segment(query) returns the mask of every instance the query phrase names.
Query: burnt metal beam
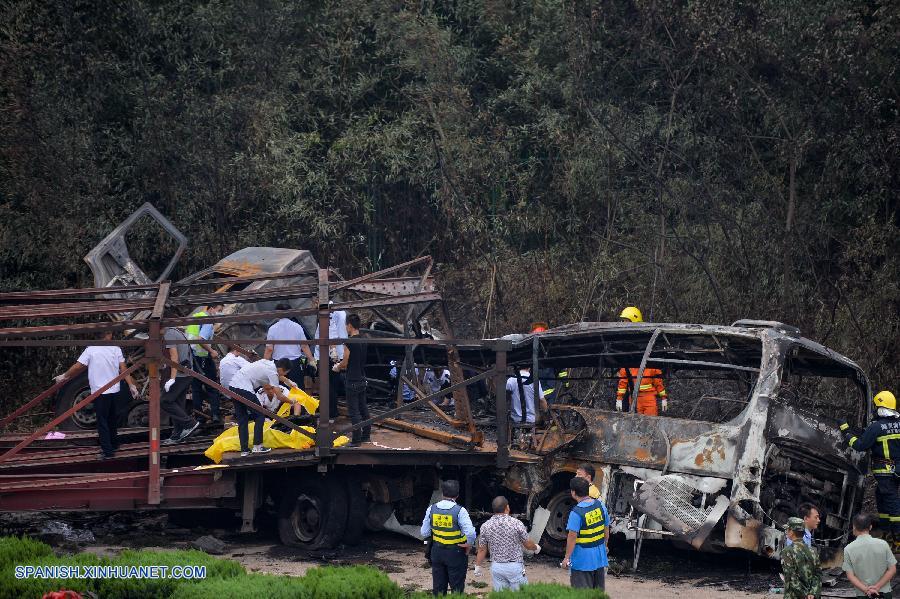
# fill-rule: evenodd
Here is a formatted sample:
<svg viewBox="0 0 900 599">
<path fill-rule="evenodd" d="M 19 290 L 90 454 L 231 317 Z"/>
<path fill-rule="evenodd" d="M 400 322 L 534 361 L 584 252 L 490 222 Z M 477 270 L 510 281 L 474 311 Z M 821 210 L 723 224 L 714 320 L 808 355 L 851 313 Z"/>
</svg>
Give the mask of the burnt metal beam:
<svg viewBox="0 0 900 599">
<path fill-rule="evenodd" d="M 507 352 L 509 348 L 509 343 L 501 342 L 495 345 L 495 355 L 494 378 L 497 432 L 497 449 L 496 464 L 498 468 L 506 468 L 509 464 L 509 434 L 510 430 L 509 419 L 509 410 L 506 390 L 507 368 Z"/>
<path fill-rule="evenodd" d="M 403 413 L 413 408 L 427 404 L 429 402 L 446 394 L 488 378 L 494 374 L 493 369 L 479 374 L 469 379 L 466 379 L 452 385 L 446 389 L 438 392 L 427 395 L 421 399 L 415 400 L 400 407 L 394 408 L 376 416 L 342 429 L 338 432 L 344 434 L 350 433 L 354 430 L 377 423 L 383 420 Z"/>
<path fill-rule="evenodd" d="M 637 401 L 643 376 L 647 363 L 649 357 L 657 338 L 661 334 L 661 329 L 657 328 L 653 332 L 648 342 L 644 351 L 635 381 L 634 380 L 631 401 L 631 405 L 629 411 L 633 413 L 636 412 L 637 406 Z"/>
<path fill-rule="evenodd" d="M 330 455 L 330 451 L 333 444 L 333 438 L 331 433 L 332 419 L 338 415 L 331 415 L 330 386 L 331 369 L 330 358 L 330 346 L 328 342 L 330 335 L 330 291 L 327 271 L 319 269 L 318 278 L 319 285 L 317 307 L 315 311 L 318 317 L 319 335 L 319 396 L 319 419 L 316 436 L 316 455 L 323 457 Z M 326 366 L 324 373 L 321 369 L 322 364 Z"/>
</svg>

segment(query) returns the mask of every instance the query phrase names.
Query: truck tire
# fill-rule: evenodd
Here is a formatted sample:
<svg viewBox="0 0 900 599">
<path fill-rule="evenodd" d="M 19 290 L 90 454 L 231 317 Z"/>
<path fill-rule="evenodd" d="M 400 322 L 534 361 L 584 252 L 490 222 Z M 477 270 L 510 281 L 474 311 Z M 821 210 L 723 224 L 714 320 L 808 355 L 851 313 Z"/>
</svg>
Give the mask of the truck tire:
<svg viewBox="0 0 900 599">
<path fill-rule="evenodd" d="M 561 558 L 565 553 L 567 533 L 566 527 L 570 511 L 575 503 L 568 488 L 564 489 L 556 489 L 541 505 L 550 511 L 550 516 L 540 542 L 542 549 L 542 553 Z"/>
<path fill-rule="evenodd" d="M 60 416 L 78 402 L 90 395 L 90 387 L 88 381 L 87 373 L 83 372 L 67 384 L 58 392 L 54 406 L 54 416 Z M 96 414 L 92 405 L 88 405 L 73 414 L 58 425 L 59 430 L 72 431 L 96 430 Z"/>
<path fill-rule="evenodd" d="M 278 530 L 281 541 L 286 545 L 311 550 L 334 548 L 342 539 L 347 528 L 348 508 L 347 486 L 343 478 L 332 473 L 323 478 L 317 475 L 293 477 L 293 473 L 288 473 L 289 478 L 279 504 Z"/>
<path fill-rule="evenodd" d="M 351 477 L 345 477 L 348 502 L 348 513 L 346 529 L 344 536 L 344 543 L 348 545 L 358 545 L 365 530 L 368 512 L 368 508 L 365 495 L 359 481 Z"/>
</svg>

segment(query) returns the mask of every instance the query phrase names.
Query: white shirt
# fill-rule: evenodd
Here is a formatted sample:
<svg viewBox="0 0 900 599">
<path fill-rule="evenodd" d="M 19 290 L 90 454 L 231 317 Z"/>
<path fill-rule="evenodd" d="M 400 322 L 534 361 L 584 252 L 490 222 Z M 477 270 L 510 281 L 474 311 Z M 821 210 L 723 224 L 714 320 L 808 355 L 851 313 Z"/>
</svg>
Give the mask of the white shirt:
<svg viewBox="0 0 900 599">
<path fill-rule="evenodd" d="M 88 377 L 91 393 L 94 393 L 120 374 L 120 365 L 125 361 L 121 348 L 116 346 L 87 346 L 77 361 L 88 368 Z M 102 394 L 111 394 L 119 392 L 121 384 L 117 382 Z"/>
<path fill-rule="evenodd" d="M 307 338 L 301 325 L 287 318 L 282 318 L 268 328 L 267 336 L 267 340 L 306 340 Z M 273 344 L 272 361 L 284 358 L 293 360 L 301 357 L 302 351 L 300 345 L 287 345 Z"/>
<path fill-rule="evenodd" d="M 255 394 L 257 389 L 265 385 L 277 386 L 279 383 L 278 373 L 274 362 L 270 360 L 259 360 L 244 366 L 232 377 L 230 386 L 237 389 L 248 391 Z"/>
<path fill-rule="evenodd" d="M 347 338 L 346 323 L 346 319 L 347 315 L 346 311 L 339 310 L 330 313 L 329 328 L 329 339 Z M 342 361 L 344 354 L 344 345 L 333 345 L 329 346 L 329 354 L 332 361 L 337 362 Z M 319 360 L 319 347 L 317 344 L 314 349 L 314 355 L 317 361 Z M 320 338 L 320 330 L 317 324 L 316 333 L 316 338 Z"/>
<path fill-rule="evenodd" d="M 281 402 L 278 398 L 274 396 L 270 398 L 266 395 L 265 391 L 261 391 L 255 394 L 261 406 L 273 412 L 277 413 L 278 409 L 280 408 Z M 284 395 L 288 395 L 289 390 L 283 386 L 279 386 L 279 388 Z"/>
<path fill-rule="evenodd" d="M 219 364 L 219 377 L 220 383 L 223 387 L 228 388 L 234 375 L 244 366 L 251 363 L 240 355 L 236 355 L 229 352 L 221 360 Z"/>
<path fill-rule="evenodd" d="M 506 388 L 513 421 L 518 423 L 522 422 L 521 402 L 517 377 L 511 377 L 507 379 Z M 525 397 L 526 423 L 535 423 L 535 418 L 534 388 L 533 383 L 524 383 L 531 374 L 526 371 L 519 371 L 523 381 L 523 388 Z M 542 390 L 538 384 L 538 391 L 542 396 Z"/>
</svg>

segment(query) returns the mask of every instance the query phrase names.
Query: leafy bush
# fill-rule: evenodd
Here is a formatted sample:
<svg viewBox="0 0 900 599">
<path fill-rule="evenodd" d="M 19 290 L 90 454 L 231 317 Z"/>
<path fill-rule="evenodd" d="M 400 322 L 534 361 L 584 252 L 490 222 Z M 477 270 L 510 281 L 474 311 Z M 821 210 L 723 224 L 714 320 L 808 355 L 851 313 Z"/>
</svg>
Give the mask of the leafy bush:
<svg viewBox="0 0 900 599">
<path fill-rule="evenodd" d="M 312 599 L 313 596 L 301 578 L 255 574 L 250 574 L 233 578 L 210 578 L 191 585 L 185 584 L 177 588 L 171 599 L 249 599 L 254 598 L 277 599 Z"/>
<path fill-rule="evenodd" d="M 53 555 L 52 549 L 44 543 L 25 537 L 2 537 L 0 540 L 0 571 L 5 571 L 7 567 L 13 567 L 16 565 L 25 565 L 36 559 Z"/>
<path fill-rule="evenodd" d="M 66 579 L 52 579 L 30 578 L 16 579 L 14 569 L 16 565 L 41 566 L 90 566 L 105 565 L 106 560 L 93 554 L 85 553 L 72 556 L 60 557 L 44 555 L 36 558 L 26 558 L 20 563 L 10 563 L 0 571 L 0 599 L 21 599 L 39 597 L 48 592 L 65 589 L 83 593 L 94 590 L 94 580 L 76 578 Z"/>
<path fill-rule="evenodd" d="M 337 567 L 328 566 L 310 569 L 302 580 L 316 599 L 393 599 L 403 596 L 403 591 L 382 572 L 374 568 L 365 566 Z"/>
<path fill-rule="evenodd" d="M 118 578 L 102 579 L 94 581 L 98 595 L 104 599 L 126 599 L 150 597 L 168 597 L 182 586 L 194 587 L 202 580 L 181 579 L 171 578 L 171 569 L 175 566 L 206 566 L 206 579 L 215 579 L 232 578 L 246 573 L 243 567 L 235 561 L 215 558 L 201 551 L 191 550 L 174 551 L 126 550 L 109 563 L 114 566 L 168 566 L 170 575 L 160 579 L 126 578 Z"/>
<path fill-rule="evenodd" d="M 591 589 L 577 589 L 557 584 L 538 583 L 526 585 L 518 591 L 505 590 L 492 592 L 488 595 L 488 599 L 608 599 L 608 595 L 602 591 Z"/>
</svg>

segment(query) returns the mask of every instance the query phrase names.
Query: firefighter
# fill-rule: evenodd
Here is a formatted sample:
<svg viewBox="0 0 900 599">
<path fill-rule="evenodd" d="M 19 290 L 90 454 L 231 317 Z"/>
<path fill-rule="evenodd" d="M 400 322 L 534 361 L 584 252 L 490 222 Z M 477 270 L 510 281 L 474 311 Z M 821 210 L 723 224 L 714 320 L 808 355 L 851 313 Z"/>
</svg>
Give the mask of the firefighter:
<svg viewBox="0 0 900 599">
<path fill-rule="evenodd" d="M 653 368 L 645 368 L 642 376 L 637 402 L 637 412 L 645 415 L 658 416 L 659 412 L 658 407 L 661 407 L 662 412 L 666 412 L 668 407 L 668 398 L 663 379 L 661 370 Z M 616 398 L 616 411 L 630 411 L 629 403 L 632 393 L 634 383 L 637 379 L 639 368 L 620 368 L 618 374 L 619 379 Z M 641 311 L 637 307 L 631 306 L 622 310 L 620 317 L 623 321 L 638 323 L 643 322 Z M 660 399 L 660 406 L 657 405 L 657 399 Z"/>
<path fill-rule="evenodd" d="M 879 514 L 880 527 L 886 539 L 891 542 L 895 553 L 900 547 L 900 497 L 896 475 L 895 457 L 900 456 L 900 414 L 897 410 L 896 398 L 892 392 L 884 390 L 874 396 L 873 401 L 876 408 L 876 417 L 862 433 L 852 430 L 849 424 L 843 423 L 840 427 L 852 449 L 859 451 L 871 450 L 872 472 L 876 481 L 876 502 Z"/>
</svg>

